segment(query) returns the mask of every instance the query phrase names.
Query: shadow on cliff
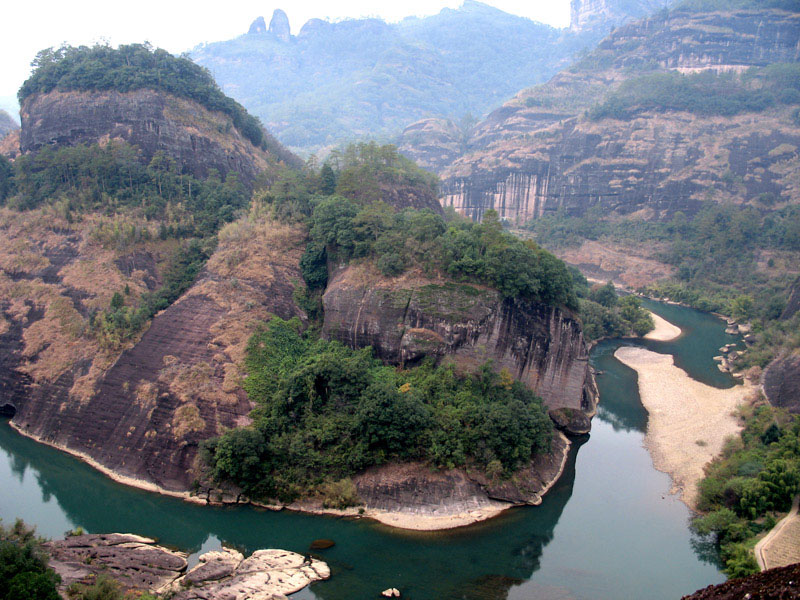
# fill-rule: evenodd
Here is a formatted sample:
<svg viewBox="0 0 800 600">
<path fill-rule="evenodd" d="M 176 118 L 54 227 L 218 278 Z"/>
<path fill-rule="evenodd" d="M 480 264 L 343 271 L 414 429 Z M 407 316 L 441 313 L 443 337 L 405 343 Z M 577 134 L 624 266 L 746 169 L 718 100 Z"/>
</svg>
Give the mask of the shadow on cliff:
<svg viewBox="0 0 800 600">
<path fill-rule="evenodd" d="M 310 516 L 285 511 L 278 513 L 241 506 L 224 508 L 199 506 L 120 485 L 70 456 L 16 434 L 3 420 L 0 424 L 0 459 L 9 461 L 12 479 L 20 480 L 0 483 L 14 490 L 24 479 L 35 478 L 42 498 L 29 498 L 29 505 L 36 506 L 55 501 L 63 512 L 64 529 L 81 526 L 90 532 L 128 532 L 157 538 L 161 543 L 194 552 L 212 535 L 247 552 L 271 546 L 306 553 L 311 541 L 318 538 L 334 539 L 337 545 L 320 553 L 333 569 L 332 580 L 314 586 L 307 596 L 328 600 L 370 596 L 390 585 L 402 589 L 406 598 L 472 598 L 484 600 L 505 599 L 511 587 L 531 577 L 539 568 L 543 550 L 553 538 L 554 529 L 572 493 L 575 476 L 575 460 L 580 441 L 573 446 L 564 474 L 539 507 L 515 509 L 485 523 L 449 532 L 407 532 L 392 530 L 365 519 L 351 520 Z M 16 516 L 3 514 L 7 521 Z"/>
</svg>

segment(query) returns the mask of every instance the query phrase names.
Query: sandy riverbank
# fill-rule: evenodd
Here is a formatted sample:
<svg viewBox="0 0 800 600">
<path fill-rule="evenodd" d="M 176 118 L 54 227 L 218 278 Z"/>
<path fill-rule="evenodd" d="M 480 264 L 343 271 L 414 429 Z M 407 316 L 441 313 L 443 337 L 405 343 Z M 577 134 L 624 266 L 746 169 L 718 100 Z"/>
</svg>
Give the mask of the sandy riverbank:
<svg viewBox="0 0 800 600">
<path fill-rule="evenodd" d="M 673 481 L 672 492 L 679 492 L 682 500 L 692 508 L 695 504 L 698 484 L 703 475 L 703 466 L 722 452 L 724 440 L 729 436 L 738 434 L 741 428 L 735 413 L 736 409 L 755 388 L 751 385 L 738 385 L 729 389 L 718 389 L 694 380 L 684 371 L 676 366 L 671 355 L 660 354 L 638 347 L 621 347 L 615 353 L 615 357 L 637 372 L 641 400 L 649 415 L 645 442 L 657 469 L 670 475 Z"/>
<path fill-rule="evenodd" d="M 670 341 L 677 338 L 681 335 L 682 330 L 678 327 L 654 313 L 650 312 L 655 328 L 643 337 L 646 339 L 661 341 Z"/>
<path fill-rule="evenodd" d="M 448 514 L 433 514 L 422 512 L 390 511 L 360 507 L 353 507 L 342 510 L 323 508 L 310 502 L 298 502 L 288 505 L 270 505 L 253 502 L 253 506 L 276 511 L 285 510 L 324 516 L 360 518 L 369 518 L 391 527 L 420 531 L 433 531 L 451 529 L 467 526 L 495 517 L 507 509 L 517 506 L 517 504 L 486 499 L 481 505 L 469 509 Z M 62 445 L 39 439 L 10 421 L 10 426 L 22 435 L 71 455 L 92 467 L 118 483 L 147 491 L 177 498 L 191 503 L 212 506 L 229 505 L 234 503 L 208 502 L 202 497 L 185 492 L 168 490 L 148 481 L 122 475 L 106 467 L 85 453 L 79 452 Z M 567 438 L 560 432 L 556 432 L 566 443 L 557 472 L 544 486 L 539 494 L 539 501 L 532 504 L 541 504 L 541 496 L 548 492 L 561 476 L 566 465 L 570 444 Z"/>
</svg>

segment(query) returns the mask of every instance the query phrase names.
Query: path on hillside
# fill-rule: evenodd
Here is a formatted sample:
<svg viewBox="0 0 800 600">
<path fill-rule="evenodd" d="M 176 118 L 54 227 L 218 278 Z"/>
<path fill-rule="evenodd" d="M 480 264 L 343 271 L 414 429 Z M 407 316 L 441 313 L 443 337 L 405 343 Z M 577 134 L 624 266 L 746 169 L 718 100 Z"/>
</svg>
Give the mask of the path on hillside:
<svg viewBox="0 0 800 600">
<path fill-rule="evenodd" d="M 798 515 L 798 507 L 800 503 L 800 496 L 796 496 L 794 500 L 791 511 L 763 538 L 757 543 L 754 550 L 759 567 L 762 571 L 771 568 L 788 565 L 800 562 L 800 515 Z"/>
</svg>

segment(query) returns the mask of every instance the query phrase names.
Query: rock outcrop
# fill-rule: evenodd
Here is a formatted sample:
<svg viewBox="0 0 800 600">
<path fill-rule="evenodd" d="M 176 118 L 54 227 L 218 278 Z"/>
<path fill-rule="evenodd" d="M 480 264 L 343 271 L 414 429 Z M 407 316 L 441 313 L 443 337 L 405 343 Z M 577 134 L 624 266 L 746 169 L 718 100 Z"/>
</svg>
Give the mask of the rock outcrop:
<svg viewBox="0 0 800 600">
<path fill-rule="evenodd" d="M 380 358 L 392 364 L 412 365 L 427 357 L 454 362 L 459 369 L 473 369 L 490 360 L 497 371 L 504 369 L 542 397 L 549 408 L 571 408 L 593 414 L 596 398 L 588 363 L 588 352 L 578 320 L 566 310 L 526 301 L 505 299 L 495 290 L 480 286 L 428 279 L 415 274 L 407 274 L 389 280 L 365 265 L 352 265 L 334 271 L 323 297 L 325 316 L 323 335 L 354 347 L 371 346 Z"/>
<path fill-rule="evenodd" d="M 763 390 L 769 402 L 774 406 L 785 409 L 794 414 L 800 414 L 800 354 L 796 353 L 774 360 L 766 369 L 763 376 Z"/>
<path fill-rule="evenodd" d="M 665 0 L 639 0 L 635 2 L 615 0 L 570 0 L 570 30 L 576 32 L 598 29 L 606 31 L 630 19 L 645 16 L 665 7 L 669 2 Z"/>
<path fill-rule="evenodd" d="M 13 425 L 24 434 L 78 455 L 116 477 L 140 486 L 185 493 L 197 476 L 195 461 L 199 442 L 219 434 L 222 429 L 245 425 L 252 405 L 240 387 L 245 348 L 254 324 L 276 314 L 284 318 L 306 317 L 293 301 L 295 287 L 302 279 L 298 264 L 305 246 L 304 231 L 263 220 L 244 219 L 221 230 L 219 247 L 194 285 L 180 299 L 156 316 L 138 340 L 119 349 L 102 348 L 89 331 L 90 312 L 107 307 L 111 294 L 127 285 L 136 296 L 159 282 L 159 264 L 166 250 L 157 244 L 129 254 L 108 250 L 92 239 L 91 219 L 75 225 L 33 212 L 20 214 L 5 212 L 0 237 L 7 254 L 0 263 L 0 306 L 3 318 L 0 329 L 0 391 L 8 412 L 14 412 Z"/>
<path fill-rule="evenodd" d="M 269 25 L 269 32 L 278 39 L 284 42 L 290 41 L 291 37 L 290 23 L 286 14 L 282 9 L 275 9 Z"/>
<path fill-rule="evenodd" d="M 469 514 L 473 512 L 495 507 L 500 503 L 507 505 L 539 505 L 543 495 L 561 475 L 570 446 L 569 439 L 558 433 L 553 436 L 550 452 L 536 456 L 528 466 L 521 469 L 509 480 L 491 480 L 481 470 L 466 469 L 434 470 L 422 463 L 389 464 L 371 468 L 352 479 L 367 510 L 376 510 L 425 519 Z"/>
<path fill-rule="evenodd" d="M 62 578 L 62 592 L 72 584 L 91 584 L 101 575 L 107 576 L 119 583 L 124 591 L 136 593 L 167 593 L 176 600 L 283 600 L 313 582 L 330 578 L 330 570 L 325 562 L 315 559 L 307 559 L 296 553 L 276 549 L 258 550 L 246 559 L 239 551 L 225 548 L 200 555 L 198 564 L 187 572 L 187 555 L 158 546 L 154 540 L 135 534 L 86 534 L 46 543 L 45 548 L 50 555 L 50 565 Z"/>
<path fill-rule="evenodd" d="M 743 599 L 760 600 L 782 600 L 800 597 L 800 563 L 791 566 L 772 569 L 746 577 L 733 579 L 724 583 L 707 587 L 683 598 L 682 600 L 739 600 Z"/>
<path fill-rule="evenodd" d="M 65 589 L 73 584 L 92 584 L 98 575 L 105 575 L 117 581 L 124 590 L 154 591 L 164 588 L 180 577 L 187 567 L 187 554 L 173 551 L 157 545 L 153 539 L 131 534 L 106 534 L 85 534 L 45 543 L 44 548 L 50 556 L 50 566 L 62 577 L 61 588 Z"/>
<path fill-rule="evenodd" d="M 797 104 L 779 104 L 763 112 L 721 117 L 667 110 L 641 110 L 629 119 L 589 119 L 584 113 L 622 82 L 637 75 L 676 71 L 686 73 L 708 70 L 740 72 L 750 67 L 799 60 L 800 14 L 777 10 L 696 13 L 677 9 L 615 30 L 587 57 L 543 85 L 523 91 L 473 129 L 458 159 L 451 159 L 459 146 L 451 125 L 421 122 L 407 128 L 400 149 L 442 176 L 442 203 L 478 220 L 491 207 L 515 225 L 560 209 L 579 216 L 594 206 L 604 212 L 629 213 L 645 210 L 644 216 L 661 217 L 679 210 L 691 214 L 707 199 L 723 198 L 733 203 L 750 203 L 768 211 L 800 200 L 800 190 L 793 176 L 800 167 L 800 126 L 794 117 Z"/>
<path fill-rule="evenodd" d="M 232 172 L 237 173 L 245 185 L 251 185 L 260 171 L 269 170 L 280 160 L 291 163 L 298 160 L 267 135 L 269 152 L 256 147 L 239 133 L 229 116 L 220 112 L 208 110 L 197 103 L 159 91 L 143 89 L 130 92 L 104 91 L 54 91 L 44 94 L 35 94 L 25 99 L 20 112 L 22 124 L 20 143 L 22 153 L 35 152 L 46 146 L 104 143 L 110 140 L 122 140 L 139 148 L 143 160 L 148 161 L 159 150 L 175 159 L 185 172 L 204 179 L 213 168 L 224 176 Z"/>
</svg>

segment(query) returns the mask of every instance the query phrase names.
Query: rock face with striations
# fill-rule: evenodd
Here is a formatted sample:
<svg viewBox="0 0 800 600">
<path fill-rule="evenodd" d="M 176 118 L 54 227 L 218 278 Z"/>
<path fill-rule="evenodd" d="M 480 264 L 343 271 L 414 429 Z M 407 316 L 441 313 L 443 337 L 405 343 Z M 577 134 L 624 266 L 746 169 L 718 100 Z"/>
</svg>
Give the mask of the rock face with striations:
<svg viewBox="0 0 800 600">
<path fill-rule="evenodd" d="M 22 124 L 20 143 L 22 152 L 34 152 L 46 146 L 102 143 L 117 139 L 138 147 L 147 162 L 156 152 L 161 151 L 172 157 L 188 173 L 204 179 L 213 168 L 224 176 L 234 171 L 246 185 L 252 185 L 258 173 L 280 159 L 289 162 L 297 160 L 269 137 L 270 153 L 254 146 L 237 131 L 230 117 L 220 112 L 210 111 L 194 102 L 159 91 L 142 89 L 129 92 L 105 91 L 54 91 L 44 94 L 35 94 L 25 99 L 20 112 Z"/>
<path fill-rule="evenodd" d="M 112 293 L 127 286 L 134 297 L 158 286 L 165 249 L 155 241 L 135 252 L 105 249 L 92 238 L 92 218 L 74 225 L 34 211 L 16 214 L 5 210 L 0 240 L 7 253 L 0 256 L 0 389 L 4 411 L 13 415 L 12 425 L 26 435 L 81 456 L 103 469 L 135 481 L 138 485 L 175 492 L 186 492 L 198 475 L 195 462 L 200 441 L 219 435 L 222 429 L 246 425 L 252 405 L 240 385 L 246 345 L 254 324 L 272 315 L 306 318 L 292 298 L 297 282 L 303 279 L 298 265 L 305 243 L 305 231 L 262 220 L 233 223 L 219 233 L 220 244 L 194 285 L 167 309 L 156 315 L 139 339 L 118 349 L 101 347 L 88 330 L 92 311 L 107 308 Z"/>
<path fill-rule="evenodd" d="M 497 370 L 505 369 L 543 398 L 548 408 L 571 408 L 591 414 L 595 409 L 596 397 L 588 362 L 588 353 L 578 319 L 566 310 L 526 301 L 505 299 L 495 290 L 480 286 L 432 280 L 411 273 L 389 280 L 365 265 L 352 265 L 335 271 L 323 297 L 325 316 L 323 335 L 354 347 L 371 346 L 380 358 L 392 364 L 412 365 L 427 357 L 454 362 L 460 369 L 474 369 L 490 360 Z"/>
<path fill-rule="evenodd" d="M 692 214 L 707 199 L 709 188 L 736 203 L 755 203 L 761 208 L 779 208 L 800 199 L 794 176 L 800 166 L 800 126 L 794 116 L 797 104 L 778 104 L 763 112 L 720 117 L 666 110 L 643 110 L 624 120 L 610 118 L 590 119 L 583 114 L 620 83 L 637 74 L 705 71 L 740 72 L 750 67 L 799 60 L 800 14 L 777 10 L 698 13 L 676 10 L 618 28 L 581 62 L 557 75 L 549 83 L 521 92 L 475 127 L 457 159 L 453 159 L 457 138 L 448 134 L 453 128 L 422 121 L 406 129 L 401 150 L 442 176 L 442 203 L 478 220 L 491 208 L 516 225 L 559 209 L 578 216 L 593 207 L 625 214 L 643 210 L 657 218 L 679 211 Z"/>
<path fill-rule="evenodd" d="M 800 414 L 800 354 L 794 354 L 774 360 L 765 371 L 763 379 L 763 387 L 765 395 L 771 404 L 795 414 Z"/>
</svg>

